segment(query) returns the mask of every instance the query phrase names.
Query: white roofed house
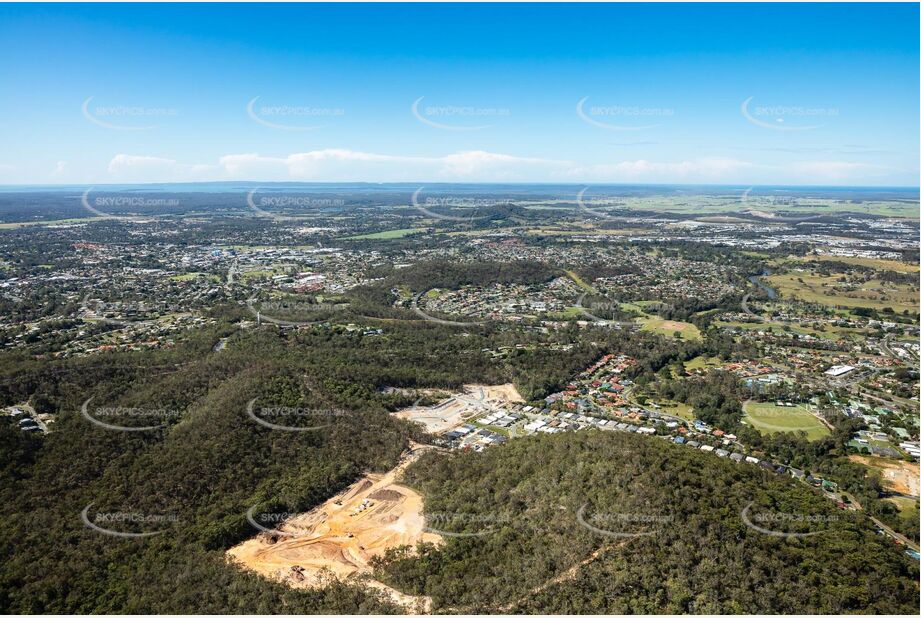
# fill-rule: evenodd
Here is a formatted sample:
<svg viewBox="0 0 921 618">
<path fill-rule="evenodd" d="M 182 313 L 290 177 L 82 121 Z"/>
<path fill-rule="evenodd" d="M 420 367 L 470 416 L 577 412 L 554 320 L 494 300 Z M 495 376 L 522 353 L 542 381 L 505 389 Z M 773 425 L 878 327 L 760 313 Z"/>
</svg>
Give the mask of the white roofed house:
<svg viewBox="0 0 921 618">
<path fill-rule="evenodd" d="M 840 377 L 854 371 L 856 367 L 849 365 L 834 365 L 824 372 L 825 374 L 833 377 Z"/>
</svg>

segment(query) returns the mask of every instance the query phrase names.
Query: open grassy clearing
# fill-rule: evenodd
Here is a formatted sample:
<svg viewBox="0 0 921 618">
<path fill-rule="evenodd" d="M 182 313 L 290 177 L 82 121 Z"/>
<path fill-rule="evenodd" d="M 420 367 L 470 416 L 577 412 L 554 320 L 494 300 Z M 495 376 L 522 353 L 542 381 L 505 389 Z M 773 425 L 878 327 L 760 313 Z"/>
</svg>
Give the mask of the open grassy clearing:
<svg viewBox="0 0 921 618">
<path fill-rule="evenodd" d="M 718 307 L 715 308 L 696 312 L 692 315 L 699 317 L 708 315 L 721 313 L 725 309 Z"/>
<path fill-rule="evenodd" d="M 583 312 L 584 310 L 578 307 L 569 307 L 564 310 L 565 311 L 548 313 L 547 317 L 551 319 L 558 319 L 562 320 L 571 319 L 587 319 Z"/>
<path fill-rule="evenodd" d="M 401 300 L 412 298 L 414 295 L 410 287 L 404 284 L 402 284 L 396 287 L 398 295 Z"/>
<path fill-rule="evenodd" d="M 274 268 L 272 269 L 260 269 L 245 271 L 238 273 L 238 276 L 243 279 L 251 279 L 266 278 L 285 273 L 285 268 Z"/>
<path fill-rule="evenodd" d="M 106 220 L 104 217 L 87 217 L 51 220 L 15 222 L 4 222 L 0 223 L 0 229 L 15 229 L 30 226 L 45 226 L 66 225 Z"/>
<path fill-rule="evenodd" d="M 889 307 L 900 313 L 905 310 L 915 313 L 918 309 L 918 291 L 906 285 L 898 285 L 877 280 L 869 280 L 856 289 L 842 289 L 846 287 L 839 279 L 839 275 L 825 276 L 803 272 L 792 271 L 787 273 L 770 275 L 766 280 L 768 284 L 778 290 L 782 298 L 792 298 L 829 306 L 862 307 L 880 310 Z"/>
<path fill-rule="evenodd" d="M 582 236 L 587 234 L 598 235 L 623 236 L 628 235 L 648 235 L 650 231 L 637 228 L 623 228 L 611 229 L 601 228 L 571 229 L 551 228 L 547 227 L 541 228 L 532 228 L 524 228 L 525 233 L 534 236 L 566 236 L 577 235 Z"/>
<path fill-rule="evenodd" d="M 717 367 L 721 366 L 723 362 L 722 360 L 716 357 L 699 356 L 684 363 L 685 370 L 689 372 L 698 369 Z"/>
<path fill-rule="evenodd" d="M 404 229 L 389 230 L 380 232 L 348 237 L 343 238 L 346 240 L 388 240 L 401 238 L 426 231 L 418 228 L 402 228 Z"/>
<path fill-rule="evenodd" d="M 815 440 L 830 434 L 827 427 L 804 407 L 799 405 L 790 406 L 778 406 L 774 403 L 768 402 L 761 403 L 749 401 L 744 404 L 745 420 L 756 429 L 763 433 L 792 432 L 805 431 L 809 440 Z"/>
<path fill-rule="evenodd" d="M 794 258 L 798 261 L 838 262 L 877 269 L 878 270 L 889 270 L 904 273 L 915 273 L 919 272 L 919 265 L 911 263 L 893 260 L 867 258 L 861 257 L 844 257 L 829 255 L 822 255 L 820 256 L 809 256 L 805 258 Z"/>
<path fill-rule="evenodd" d="M 666 320 L 659 318 L 653 317 L 637 320 L 642 323 L 641 330 L 675 338 L 678 337 L 688 340 L 696 340 L 701 338 L 701 332 L 695 325 L 685 322 Z"/>
<path fill-rule="evenodd" d="M 842 339 L 856 339 L 864 337 L 868 331 L 829 325 L 822 330 L 794 324 L 788 325 L 766 322 L 745 322 L 723 321 L 717 320 L 712 323 L 719 327 L 727 327 L 745 330 L 752 330 L 769 331 L 777 333 L 790 332 L 800 335 L 809 335 L 819 338 L 836 341 Z"/>
<path fill-rule="evenodd" d="M 918 500 L 906 497 L 899 496 L 895 496 L 884 499 L 895 505 L 899 510 L 899 517 L 906 521 L 917 521 L 919 516 L 919 505 Z"/>
<path fill-rule="evenodd" d="M 756 192 L 748 197 L 746 203 L 741 202 L 742 193 L 735 195 L 691 195 L 685 194 L 674 196 L 606 196 L 588 191 L 583 198 L 593 210 L 603 211 L 607 208 L 688 214 L 703 217 L 714 214 L 736 214 L 741 211 L 751 209 L 766 213 L 793 213 L 798 216 L 811 215 L 828 215 L 848 212 L 918 219 L 918 203 L 894 200 L 866 200 L 854 201 L 818 198 L 801 198 L 792 203 L 775 203 L 772 195 L 761 195 Z M 555 209 L 578 210 L 575 194 L 571 199 L 514 200 L 517 205 L 529 209 Z"/>
<path fill-rule="evenodd" d="M 663 413 L 679 417 L 689 421 L 693 421 L 695 417 L 693 413 L 693 408 L 687 404 L 670 400 L 657 400 L 653 402 L 660 406 L 658 410 Z"/>
<path fill-rule="evenodd" d="M 190 273 L 185 273 L 178 275 L 174 275 L 170 277 L 170 280 L 175 281 L 188 281 L 196 279 L 200 277 L 206 277 L 213 281 L 218 282 L 221 280 L 217 275 L 201 272 L 192 272 Z"/>
<path fill-rule="evenodd" d="M 585 281 L 577 274 L 571 270 L 565 270 L 566 274 L 583 290 L 589 293 L 595 293 L 595 289 L 590 284 Z"/>
<path fill-rule="evenodd" d="M 653 318 L 654 316 L 646 311 L 646 308 L 657 303 L 659 301 L 633 301 L 631 302 L 625 302 L 620 304 L 620 309 L 624 311 L 638 313 L 643 318 Z"/>
</svg>

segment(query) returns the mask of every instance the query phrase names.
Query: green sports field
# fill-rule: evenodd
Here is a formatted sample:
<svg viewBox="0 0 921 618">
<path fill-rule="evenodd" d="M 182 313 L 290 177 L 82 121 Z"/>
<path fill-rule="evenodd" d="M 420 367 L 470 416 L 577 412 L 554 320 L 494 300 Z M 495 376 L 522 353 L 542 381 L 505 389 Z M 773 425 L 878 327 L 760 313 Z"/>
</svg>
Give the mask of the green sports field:
<svg viewBox="0 0 921 618">
<path fill-rule="evenodd" d="M 802 406 L 796 405 L 792 407 L 784 406 L 778 406 L 773 403 L 761 403 L 749 401 L 744 404 L 745 421 L 763 433 L 790 432 L 805 431 L 809 440 L 815 440 L 830 434 L 826 426 Z"/>
</svg>

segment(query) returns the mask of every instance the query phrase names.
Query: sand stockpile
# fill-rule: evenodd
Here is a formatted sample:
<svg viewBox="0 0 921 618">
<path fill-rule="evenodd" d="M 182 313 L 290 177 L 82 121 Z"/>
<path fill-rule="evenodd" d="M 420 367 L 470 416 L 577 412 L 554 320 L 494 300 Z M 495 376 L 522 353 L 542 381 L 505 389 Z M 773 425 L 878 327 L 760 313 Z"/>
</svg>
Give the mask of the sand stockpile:
<svg viewBox="0 0 921 618">
<path fill-rule="evenodd" d="M 373 493 L 368 497 L 372 500 L 391 501 L 398 501 L 402 499 L 403 495 L 398 491 L 390 489 L 383 489 Z"/>
<path fill-rule="evenodd" d="M 229 559 L 244 568 L 296 587 L 322 586 L 331 576 L 342 578 L 371 573 L 369 562 L 373 556 L 382 556 L 387 549 L 405 545 L 414 546 L 420 541 L 441 543 L 441 536 L 425 531 L 422 498 L 417 492 L 395 483 L 399 473 L 424 451 L 424 447 L 416 447 L 391 471 L 383 475 L 368 475 L 310 512 L 288 519 L 278 526 L 228 550 Z M 429 600 L 403 594 L 373 580 L 367 584 L 386 592 L 396 602 L 409 609 L 425 611 Z"/>
</svg>

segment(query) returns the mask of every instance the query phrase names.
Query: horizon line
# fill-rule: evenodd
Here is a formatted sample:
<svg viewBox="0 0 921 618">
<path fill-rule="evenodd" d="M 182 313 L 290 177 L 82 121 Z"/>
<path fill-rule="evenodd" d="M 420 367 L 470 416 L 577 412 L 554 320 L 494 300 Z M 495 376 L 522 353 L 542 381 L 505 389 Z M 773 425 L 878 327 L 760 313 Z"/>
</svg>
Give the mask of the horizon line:
<svg viewBox="0 0 921 618">
<path fill-rule="evenodd" d="M 746 183 L 695 183 L 673 182 L 541 182 L 515 181 L 504 182 L 454 181 L 368 181 L 280 180 L 265 181 L 253 180 L 218 180 L 214 181 L 170 181 L 148 182 L 115 182 L 93 183 L 84 182 L 70 183 L 30 183 L 12 184 L 0 183 L 0 189 L 19 188 L 69 188 L 131 186 L 136 187 L 174 185 L 211 185 L 234 184 L 269 185 L 289 184 L 314 185 L 411 185 L 415 186 L 452 185 L 514 186 L 586 186 L 590 187 L 607 186 L 685 187 L 777 187 L 843 189 L 892 189 L 921 191 L 921 185 L 858 185 L 836 184 L 794 184 L 772 183 L 768 184 Z"/>
</svg>

